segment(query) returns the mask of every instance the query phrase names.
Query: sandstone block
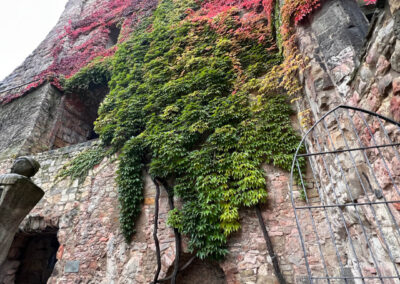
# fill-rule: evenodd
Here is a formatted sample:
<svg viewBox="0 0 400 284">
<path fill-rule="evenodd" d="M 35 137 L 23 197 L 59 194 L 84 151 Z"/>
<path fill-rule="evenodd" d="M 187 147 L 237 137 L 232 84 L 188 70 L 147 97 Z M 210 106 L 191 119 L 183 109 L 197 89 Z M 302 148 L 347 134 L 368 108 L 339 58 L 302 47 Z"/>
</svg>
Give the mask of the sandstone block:
<svg viewBox="0 0 400 284">
<path fill-rule="evenodd" d="M 376 65 L 376 75 L 378 76 L 386 74 L 390 67 L 390 63 L 386 58 L 385 56 L 381 55 L 380 57 L 379 55 L 378 61 Z"/>
<path fill-rule="evenodd" d="M 391 64 L 393 69 L 398 72 L 400 72 L 400 41 L 399 39 L 396 41 L 395 50 L 392 55 L 390 61 Z"/>
<path fill-rule="evenodd" d="M 378 85 L 378 89 L 380 94 L 385 94 L 390 88 L 392 81 L 392 75 L 390 74 L 388 74 L 383 77 L 383 78 L 379 80 Z"/>
<path fill-rule="evenodd" d="M 367 82 L 370 81 L 373 76 L 373 74 L 368 66 L 369 65 L 363 65 L 360 70 L 360 77 L 363 81 Z"/>
<path fill-rule="evenodd" d="M 400 97 L 396 96 L 392 98 L 390 102 L 390 108 L 391 114 L 395 121 L 400 121 Z"/>
<path fill-rule="evenodd" d="M 45 193 L 28 178 L 17 174 L 7 174 L 0 176 L 0 182 L 2 185 L 2 189 L 0 192 L 0 264 L 5 260 L 15 234 L 19 225 L 25 217 L 39 201 Z"/>
<path fill-rule="evenodd" d="M 394 79 L 392 83 L 393 93 L 393 95 L 399 95 L 400 93 L 400 77 L 398 77 Z"/>
<path fill-rule="evenodd" d="M 394 15 L 398 14 L 398 13 L 400 9 L 400 2 L 397 0 L 389 0 L 389 4 L 390 8 L 392 14 Z"/>
</svg>

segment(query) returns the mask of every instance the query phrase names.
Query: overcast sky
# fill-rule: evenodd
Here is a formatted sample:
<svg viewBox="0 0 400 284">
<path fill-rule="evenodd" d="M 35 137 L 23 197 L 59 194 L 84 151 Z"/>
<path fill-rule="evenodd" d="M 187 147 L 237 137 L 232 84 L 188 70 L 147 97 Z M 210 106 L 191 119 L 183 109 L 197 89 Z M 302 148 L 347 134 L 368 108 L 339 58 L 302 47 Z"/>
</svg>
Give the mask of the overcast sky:
<svg viewBox="0 0 400 284">
<path fill-rule="evenodd" d="M 24 60 L 41 42 L 56 23 L 61 14 L 68 0 L 0 0 L 0 81 L 9 74 L 24 61 Z"/>
</svg>

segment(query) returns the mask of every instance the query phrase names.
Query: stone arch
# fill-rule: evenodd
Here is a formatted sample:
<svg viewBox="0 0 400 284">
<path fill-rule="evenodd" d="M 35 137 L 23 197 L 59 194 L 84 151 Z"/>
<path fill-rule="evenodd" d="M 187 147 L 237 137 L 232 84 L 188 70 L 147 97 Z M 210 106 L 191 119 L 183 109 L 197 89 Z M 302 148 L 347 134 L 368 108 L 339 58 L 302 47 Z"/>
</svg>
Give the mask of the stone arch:
<svg viewBox="0 0 400 284">
<path fill-rule="evenodd" d="M 14 239 L 6 260 L 0 268 L 0 284 L 12 283 L 19 284 L 45 284 L 51 275 L 57 260 L 56 255 L 60 244 L 57 238 L 58 227 L 54 224 L 54 220 L 47 220 L 39 216 L 31 216 L 25 219 Z"/>
</svg>

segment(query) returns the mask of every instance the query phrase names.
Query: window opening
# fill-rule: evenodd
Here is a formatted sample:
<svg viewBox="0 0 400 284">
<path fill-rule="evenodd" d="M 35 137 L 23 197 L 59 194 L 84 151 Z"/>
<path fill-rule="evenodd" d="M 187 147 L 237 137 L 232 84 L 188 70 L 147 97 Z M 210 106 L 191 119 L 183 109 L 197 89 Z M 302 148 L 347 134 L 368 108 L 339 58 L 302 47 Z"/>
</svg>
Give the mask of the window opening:
<svg viewBox="0 0 400 284">
<path fill-rule="evenodd" d="M 107 44 L 107 48 L 109 48 L 117 44 L 118 43 L 118 39 L 121 31 L 120 27 L 117 26 L 117 24 L 112 24 L 109 28 L 109 39 Z"/>
</svg>

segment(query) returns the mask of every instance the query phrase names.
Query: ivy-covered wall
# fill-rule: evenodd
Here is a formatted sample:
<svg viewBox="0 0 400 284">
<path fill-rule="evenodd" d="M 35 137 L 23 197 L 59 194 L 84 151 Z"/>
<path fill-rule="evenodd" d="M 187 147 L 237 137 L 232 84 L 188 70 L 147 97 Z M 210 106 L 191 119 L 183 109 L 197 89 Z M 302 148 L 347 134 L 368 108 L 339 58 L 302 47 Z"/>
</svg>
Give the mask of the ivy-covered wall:
<svg viewBox="0 0 400 284">
<path fill-rule="evenodd" d="M 99 109 L 95 130 L 100 137 L 100 145 L 85 151 L 78 147 L 69 155 L 70 148 L 37 155 L 46 166 L 39 175 L 38 183 L 46 185 L 48 196 L 32 215 L 51 216 L 58 220 L 60 248 L 56 270 L 51 281 L 58 283 L 92 279 L 130 283 L 145 283 L 168 276 L 186 263 L 174 262 L 180 255 L 191 256 L 220 266 L 228 283 L 274 283 L 274 261 L 278 260 L 282 274 L 288 282 L 301 282 L 306 273 L 288 197 L 288 175 L 294 151 L 299 141 L 299 134 L 294 130 L 292 102 L 299 100 L 303 86 L 301 78 L 318 87 L 308 71 L 309 59 L 301 37 L 308 20 L 313 21 L 311 29 L 318 32 L 320 43 L 324 43 L 323 30 L 327 26 L 322 17 L 312 18 L 312 13 L 322 4 L 318 1 L 286 1 L 281 8 L 278 2 L 266 0 L 162 1 L 83 1 L 76 5 L 75 0 L 70 2 L 69 13 L 80 7 L 83 20 L 74 18 L 63 25 L 53 46 L 48 66 L 39 72 L 32 83 L 14 93 L 6 92 L 2 101 L 6 106 L 17 105 L 45 82 L 49 82 L 61 91 L 65 106 L 72 105 L 74 110 L 65 114 L 58 113 L 59 121 L 66 121 L 73 126 L 85 110 L 79 111 L 74 102 L 100 102 L 107 93 Z M 262 234 L 259 213 L 267 226 L 277 258 L 266 247 L 267 238 Z M 335 55 L 335 67 L 355 66 L 355 59 Z M 82 260 L 82 270 L 75 274 L 64 271 L 69 262 Z M 333 90 L 333 83 L 323 76 L 320 98 Z M 78 120 L 83 126 L 94 120 L 93 108 Z M 57 137 L 67 137 L 67 127 L 53 133 Z M 363 28 L 354 32 L 361 38 L 366 34 Z M 330 3 L 337 2 L 346 10 L 346 1 L 326 1 Z M 311 182 L 308 188 L 312 194 L 317 194 Z M 324 110 L 323 103 L 316 107 L 318 112 Z M 338 38 L 345 38 L 346 33 L 337 33 Z M 296 192 L 296 197 L 301 201 L 302 192 Z M 11 76 L 4 84 L 13 81 Z M 327 6 L 317 11 L 325 11 Z"/>
<path fill-rule="evenodd" d="M 296 85 L 296 79 L 289 70 L 285 80 L 293 80 L 289 85 L 282 86 L 272 83 L 287 66 L 280 67 L 283 60 L 276 43 L 276 31 L 281 27 L 270 20 L 274 16 L 279 17 L 279 8 L 274 14 L 272 3 L 256 1 L 234 2 L 215 2 L 174 1 L 160 1 L 152 17 L 143 22 L 128 41 L 120 45 L 111 60 L 95 62 L 67 80 L 65 84 L 72 92 L 85 85 L 94 70 L 101 73 L 101 65 L 110 64 L 111 79 L 108 84 L 110 91 L 101 105 L 95 129 L 104 145 L 109 147 L 110 152 L 121 151 L 118 175 L 119 197 L 121 208 L 120 220 L 123 232 L 128 244 L 133 236 L 135 219 L 140 215 L 143 196 L 142 171 L 148 172 L 157 184 L 166 188 L 170 196 L 180 197 L 182 208 L 170 208 L 168 224 L 174 228 L 177 241 L 181 234 L 189 238 L 189 250 L 202 259 L 222 259 L 226 254 L 227 237 L 240 228 L 239 210 L 244 207 L 253 207 L 265 202 L 267 195 L 266 183 L 261 165 L 268 163 L 289 171 L 291 164 L 291 157 L 299 141 L 290 121 L 291 109 L 286 91 Z M 72 169 L 79 166 L 81 161 L 71 164 Z"/>
<path fill-rule="evenodd" d="M 20 226 L 21 233 L 40 234 L 50 229 L 56 231 L 60 247 L 57 253 L 57 263 L 48 283 L 60 283 L 64 284 L 77 282 L 106 283 L 151 283 L 157 268 L 156 253 L 153 236 L 156 187 L 149 175 L 143 175 L 144 197 L 140 216 L 136 222 L 136 231 L 129 245 L 125 240 L 119 224 L 119 215 L 116 176 L 118 162 L 115 155 L 96 163 L 83 180 L 77 178 L 55 178 L 62 168 L 82 153 L 96 150 L 99 142 L 90 142 L 33 155 L 41 165 L 41 169 L 32 180 L 45 191 L 45 196 Z M 195 260 L 177 279 L 190 280 L 190 271 L 200 270 L 207 273 L 200 275 L 206 283 L 215 283 L 216 279 L 222 279 L 220 283 L 275 283 L 274 272 L 254 208 L 240 209 L 242 228 L 231 235 L 226 246 L 227 254 L 223 261 L 216 262 Z M 269 190 L 268 203 L 261 208 L 263 217 L 268 226 L 269 232 L 284 276 L 289 284 L 304 278 L 306 272 L 302 264 L 302 253 L 288 196 L 288 173 L 270 166 L 263 166 Z M 160 197 L 160 203 L 158 237 L 160 242 L 162 268 L 160 274 L 160 279 L 169 276 L 174 267 L 175 253 L 175 243 L 173 230 L 166 224 L 169 210 L 167 193 L 163 190 Z M 13 279 L 20 266 L 19 257 L 13 250 L 9 254 L 8 261 L 0 270 L 0 281 Z M 188 249 L 187 240 L 182 241 L 182 267 L 192 255 Z M 0 162 L 0 174 L 8 172 L 12 164 L 12 158 Z M 205 270 L 200 263 L 223 270 L 222 278 L 214 278 L 213 270 Z M 71 263 L 79 261 L 79 272 L 69 272 L 67 268 Z M 175 200 L 178 207 L 179 201 Z"/>
</svg>

